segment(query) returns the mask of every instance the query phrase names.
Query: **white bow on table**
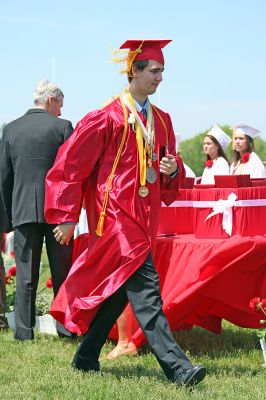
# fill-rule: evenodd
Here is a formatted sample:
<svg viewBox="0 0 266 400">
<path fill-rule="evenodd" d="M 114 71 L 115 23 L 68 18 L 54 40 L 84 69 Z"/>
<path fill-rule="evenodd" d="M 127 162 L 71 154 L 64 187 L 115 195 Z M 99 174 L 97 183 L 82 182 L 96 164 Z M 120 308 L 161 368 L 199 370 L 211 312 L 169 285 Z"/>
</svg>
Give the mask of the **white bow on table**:
<svg viewBox="0 0 266 400">
<path fill-rule="evenodd" d="M 222 225 L 223 228 L 228 235 L 231 236 L 232 232 L 232 207 L 235 206 L 235 202 L 237 198 L 237 197 L 235 193 L 231 193 L 226 200 L 219 199 L 213 208 L 213 212 L 212 212 L 206 217 L 205 221 L 206 221 L 213 216 L 218 214 L 221 213 L 223 214 Z"/>
</svg>

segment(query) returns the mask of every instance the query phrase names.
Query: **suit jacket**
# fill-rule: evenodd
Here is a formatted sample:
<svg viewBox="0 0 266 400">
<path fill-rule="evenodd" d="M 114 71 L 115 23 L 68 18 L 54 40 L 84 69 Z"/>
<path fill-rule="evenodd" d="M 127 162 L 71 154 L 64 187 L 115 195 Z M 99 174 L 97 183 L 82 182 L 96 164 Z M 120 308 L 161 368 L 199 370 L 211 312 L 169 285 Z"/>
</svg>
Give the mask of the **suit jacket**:
<svg viewBox="0 0 266 400">
<path fill-rule="evenodd" d="M 12 227 L 10 222 L 7 216 L 2 199 L 1 193 L 0 195 L 0 234 L 6 232 L 8 232 L 12 230 Z"/>
<path fill-rule="evenodd" d="M 35 108 L 27 111 L 27 113 L 21 117 L 5 126 L 3 132 L 0 154 L 0 179 L 2 196 L 7 215 L 13 226 L 14 227 L 27 223 L 36 222 L 45 223 L 44 214 L 45 177 L 49 169 L 52 167 L 59 148 L 64 141 L 70 136 L 73 131 L 72 122 L 53 116 L 43 109 Z"/>
<path fill-rule="evenodd" d="M 12 227 L 10 222 L 7 216 L 5 208 L 3 202 L 1 192 L 0 193 L 0 238 L 2 237 L 1 234 L 5 232 L 8 232 L 12 230 Z M 0 149 L 1 147 L 1 138 L 0 140 Z M 0 244 L 0 248 L 2 247 Z"/>
</svg>

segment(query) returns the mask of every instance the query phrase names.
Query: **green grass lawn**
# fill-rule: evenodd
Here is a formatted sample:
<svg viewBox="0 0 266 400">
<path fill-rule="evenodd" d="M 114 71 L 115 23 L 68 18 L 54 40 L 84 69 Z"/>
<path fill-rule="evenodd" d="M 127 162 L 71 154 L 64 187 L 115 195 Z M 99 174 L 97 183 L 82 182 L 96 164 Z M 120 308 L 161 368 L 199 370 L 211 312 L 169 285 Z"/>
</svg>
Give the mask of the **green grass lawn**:
<svg viewBox="0 0 266 400">
<path fill-rule="evenodd" d="M 261 365 L 263 361 L 261 351 L 254 348 L 256 337 L 252 331 L 237 328 L 229 324 L 225 324 L 223 333 L 220 337 L 197 328 L 189 332 L 180 332 L 175 335 L 180 345 L 187 353 L 194 363 L 202 363 L 208 368 L 208 377 L 191 392 L 183 388 L 176 388 L 174 384 L 169 384 L 165 378 L 154 356 L 146 351 L 136 357 L 126 357 L 113 361 L 107 361 L 106 355 L 113 345 L 109 343 L 104 347 L 101 357 L 101 374 L 84 373 L 73 370 L 70 363 L 79 340 L 73 342 L 52 336 L 37 333 L 34 342 L 18 342 L 13 339 L 12 331 L 0 331 L 0 400 L 9 400 L 25 399 L 32 400 L 52 399 L 56 400 L 71 399 L 106 399 L 110 400 L 149 399 L 224 399 L 241 399 L 245 400 L 266 399 L 266 370 Z"/>
<path fill-rule="evenodd" d="M 0 400 L 76 400 L 108 400 L 154 400 L 190 399 L 213 400 L 219 399 L 254 400 L 266 400 L 266 369 L 262 367 L 263 360 L 261 350 L 255 350 L 257 339 L 255 333 L 251 330 L 238 328 L 228 323 L 224 323 L 223 335 L 218 336 L 198 328 L 188 331 L 182 331 L 175 334 L 177 341 L 195 364 L 202 363 L 208 368 L 208 374 L 205 380 L 192 391 L 187 390 L 168 383 L 154 356 L 144 349 L 140 356 L 134 357 L 126 357 L 113 361 L 107 361 L 106 355 L 113 345 L 110 343 L 106 344 L 101 355 L 101 374 L 82 373 L 72 369 L 70 364 L 79 340 L 73 342 L 53 336 L 37 333 L 33 342 L 18 342 L 13 339 L 12 331 L 0 331 Z M 43 265 L 39 288 L 43 287 L 50 274 L 47 268 L 47 262 L 45 254 L 43 260 Z"/>
</svg>

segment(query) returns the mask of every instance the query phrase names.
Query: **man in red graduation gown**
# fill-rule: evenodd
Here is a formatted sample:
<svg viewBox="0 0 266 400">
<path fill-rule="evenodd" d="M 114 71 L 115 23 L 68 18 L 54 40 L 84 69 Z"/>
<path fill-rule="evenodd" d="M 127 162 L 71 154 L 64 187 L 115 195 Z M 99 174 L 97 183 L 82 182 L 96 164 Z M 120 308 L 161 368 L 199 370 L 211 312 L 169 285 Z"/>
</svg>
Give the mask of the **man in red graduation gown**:
<svg viewBox="0 0 266 400">
<path fill-rule="evenodd" d="M 49 223 L 58 224 L 54 231 L 56 240 L 63 245 L 69 243 L 84 200 L 88 217 L 89 237 L 84 250 L 74 263 L 52 306 L 51 314 L 71 331 L 85 335 L 79 346 L 72 363 L 75 368 L 87 371 L 99 371 L 99 355 L 111 328 L 129 301 L 153 351 L 165 374 L 170 381 L 189 386 L 197 384 L 205 377 L 206 371 L 203 366 L 193 366 L 174 340 L 163 312 L 158 277 L 152 260 L 161 201 L 170 204 L 176 197 L 180 181 L 185 176 L 182 161 L 175 155 L 175 138 L 169 115 L 151 104 L 147 96 L 154 93 L 161 81 L 164 68 L 163 47 L 171 41 L 128 41 L 122 45 L 118 54 L 127 51 L 127 56 L 115 59 L 126 61 L 124 71 L 128 74 L 129 88 L 102 109 L 88 113 L 78 124 L 74 132 L 67 142 L 61 147 L 54 165 L 47 175 L 46 184 L 46 218 Z"/>
</svg>

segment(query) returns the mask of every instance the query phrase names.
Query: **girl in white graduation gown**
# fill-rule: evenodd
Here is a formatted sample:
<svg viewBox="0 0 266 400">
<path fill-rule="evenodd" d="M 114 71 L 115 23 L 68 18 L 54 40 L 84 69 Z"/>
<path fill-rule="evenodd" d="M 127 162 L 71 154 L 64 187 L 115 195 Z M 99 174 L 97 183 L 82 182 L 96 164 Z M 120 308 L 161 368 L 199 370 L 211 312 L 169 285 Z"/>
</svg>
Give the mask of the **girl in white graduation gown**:
<svg viewBox="0 0 266 400">
<path fill-rule="evenodd" d="M 226 156 L 224 151 L 225 151 L 231 141 L 231 139 L 219 126 L 215 124 L 212 128 L 206 135 L 203 142 L 203 150 L 206 155 L 205 169 L 204 169 L 201 180 L 201 184 L 215 184 L 215 175 L 229 175 L 229 163 Z"/>
<path fill-rule="evenodd" d="M 240 123 L 232 127 L 233 131 L 234 162 L 230 168 L 230 174 L 234 175 L 239 174 L 249 174 L 251 178 L 266 178 L 266 171 L 264 165 L 261 160 L 254 151 L 254 143 L 253 139 L 258 136 L 259 130 L 256 129 L 245 124 Z"/>
</svg>

